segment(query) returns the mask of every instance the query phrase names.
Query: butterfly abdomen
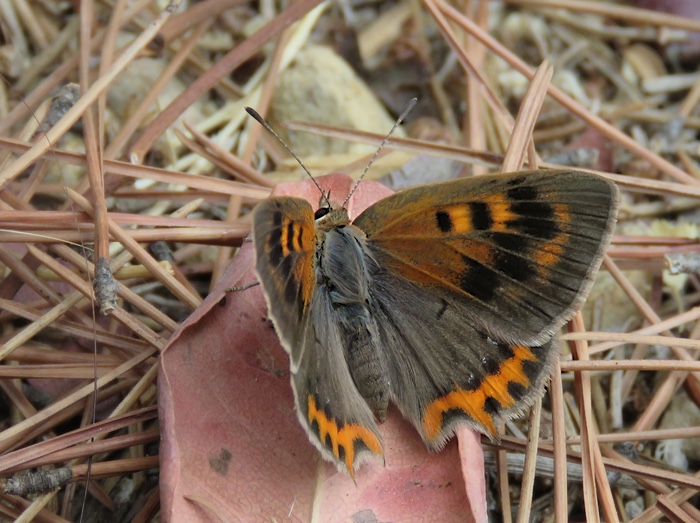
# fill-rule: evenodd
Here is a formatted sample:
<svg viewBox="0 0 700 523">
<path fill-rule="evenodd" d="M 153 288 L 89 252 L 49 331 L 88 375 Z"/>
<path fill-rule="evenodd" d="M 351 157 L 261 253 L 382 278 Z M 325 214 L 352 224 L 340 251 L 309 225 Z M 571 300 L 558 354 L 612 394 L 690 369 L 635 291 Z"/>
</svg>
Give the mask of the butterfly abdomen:
<svg viewBox="0 0 700 523">
<path fill-rule="evenodd" d="M 379 421 L 384 421 L 389 401 L 389 381 L 385 362 L 379 349 L 380 345 L 379 335 L 374 321 L 365 306 L 346 306 L 339 310 L 339 323 L 347 364 L 356 387 Z"/>
<path fill-rule="evenodd" d="M 375 320 L 371 315 L 369 307 L 370 296 L 368 291 L 369 277 L 365 259 L 363 234 L 353 226 L 343 226 L 328 230 L 320 246 L 317 270 L 317 283 L 328 291 L 340 335 L 347 365 L 357 390 L 380 421 L 384 420 L 389 400 L 389 382 L 387 369 L 381 350 L 381 342 Z"/>
</svg>

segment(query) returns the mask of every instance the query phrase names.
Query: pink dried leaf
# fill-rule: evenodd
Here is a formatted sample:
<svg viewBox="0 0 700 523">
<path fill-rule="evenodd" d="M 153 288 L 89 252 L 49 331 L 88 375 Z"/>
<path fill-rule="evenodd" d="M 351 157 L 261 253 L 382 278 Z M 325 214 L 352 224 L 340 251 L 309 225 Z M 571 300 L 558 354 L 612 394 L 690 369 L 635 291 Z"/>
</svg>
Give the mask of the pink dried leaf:
<svg viewBox="0 0 700 523">
<path fill-rule="evenodd" d="M 368 464 L 361 468 L 354 481 L 321 459 L 297 421 L 289 378 L 289 362 L 268 319 L 260 286 L 243 291 L 225 293 L 225 289 L 255 282 L 253 246 L 246 242 L 205 302 L 184 322 L 162 354 L 158 387 L 162 425 L 161 472 L 162 510 L 166 521 L 300 521 L 342 522 L 359 520 L 402 521 L 437 518 L 441 521 L 486 521 L 483 461 L 478 437 L 460 435 L 461 461 L 454 441 L 439 453 L 429 453 L 414 428 L 391 408 L 381 430 L 384 441 L 386 465 Z M 391 193 L 384 185 L 363 181 L 348 204 L 353 217 L 369 205 Z M 273 194 L 303 197 L 316 206 L 319 201 L 318 189 L 310 181 L 278 185 Z M 317 179 L 333 201 L 343 200 L 354 183 L 344 175 L 331 175 Z"/>
</svg>

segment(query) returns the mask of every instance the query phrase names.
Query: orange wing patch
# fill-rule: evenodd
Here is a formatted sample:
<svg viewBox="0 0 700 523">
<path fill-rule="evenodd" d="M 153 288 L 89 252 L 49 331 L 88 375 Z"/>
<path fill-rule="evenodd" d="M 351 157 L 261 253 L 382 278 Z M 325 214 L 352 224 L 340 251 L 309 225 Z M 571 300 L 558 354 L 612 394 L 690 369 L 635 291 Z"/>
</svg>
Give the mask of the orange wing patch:
<svg viewBox="0 0 700 523">
<path fill-rule="evenodd" d="M 292 213 L 278 213 L 272 218 L 279 221 L 277 226 L 270 235 L 266 246 L 266 250 L 272 264 L 276 264 L 281 268 L 275 282 L 278 294 L 291 304 L 300 302 L 300 310 L 302 314 L 308 309 L 315 287 L 315 275 L 313 261 L 316 243 L 316 233 L 312 216 L 309 207 L 308 216 L 296 216 Z"/>
<path fill-rule="evenodd" d="M 509 222 L 518 217 L 513 212 L 511 208 L 512 203 L 504 193 L 496 193 L 484 199 L 489 204 L 489 210 L 493 223 L 489 229 L 495 232 L 509 232 Z"/>
<path fill-rule="evenodd" d="M 540 267 L 541 277 L 546 278 L 547 274 L 545 268 L 554 267 L 560 260 L 564 253 L 564 246 L 570 242 L 570 235 L 567 231 L 572 219 L 568 204 L 553 204 L 553 214 L 561 230 L 555 237 L 540 246 L 540 248 L 534 254 L 534 260 Z"/>
<path fill-rule="evenodd" d="M 299 253 L 306 254 L 296 262 L 293 271 L 293 279 L 298 282 L 300 289 L 300 295 L 304 312 L 309 308 L 315 287 L 315 273 L 313 263 L 313 255 L 316 243 L 315 238 L 316 233 L 313 225 L 306 222 L 293 222 L 290 229 L 291 237 L 288 244 L 293 251 Z"/>
<path fill-rule="evenodd" d="M 487 428 L 492 435 L 496 433 L 493 416 L 486 408 L 486 401 L 491 398 L 497 401 L 503 409 L 513 408 L 516 402 L 507 388 L 510 383 L 516 383 L 526 388 L 530 386 L 530 381 L 525 372 L 523 365 L 524 361 L 537 361 L 537 357 L 533 354 L 530 348 L 522 345 L 512 346 L 513 356 L 502 363 L 496 373 L 487 375 L 477 389 L 470 391 L 459 388 L 440 398 L 428 405 L 423 416 L 423 431 L 428 441 L 433 441 L 439 436 L 444 424 L 444 415 L 451 410 L 461 410 L 476 422 Z"/>
<path fill-rule="evenodd" d="M 327 418 L 324 412 L 318 409 L 313 395 L 308 394 L 308 423 L 313 427 L 315 422 L 318 429 L 318 436 L 320 440 L 333 454 L 339 460 L 344 462 L 350 475 L 354 478 L 354 462 L 356 451 L 355 445 L 358 440 L 364 444 L 368 449 L 378 455 L 382 455 L 383 451 L 380 441 L 372 431 L 359 424 L 343 424 L 339 427 L 338 421 Z M 326 442 L 330 439 L 330 445 Z"/>
<path fill-rule="evenodd" d="M 280 242 L 282 249 L 282 255 L 286 257 L 293 253 L 302 253 L 311 249 L 314 245 L 314 229 L 313 222 L 292 220 L 293 219 L 284 218 L 280 230 Z"/>
<path fill-rule="evenodd" d="M 468 234 L 474 229 L 473 222 L 474 218 L 472 210 L 466 204 L 458 204 L 443 207 L 435 213 L 436 223 L 438 228 L 445 233 Z"/>
</svg>

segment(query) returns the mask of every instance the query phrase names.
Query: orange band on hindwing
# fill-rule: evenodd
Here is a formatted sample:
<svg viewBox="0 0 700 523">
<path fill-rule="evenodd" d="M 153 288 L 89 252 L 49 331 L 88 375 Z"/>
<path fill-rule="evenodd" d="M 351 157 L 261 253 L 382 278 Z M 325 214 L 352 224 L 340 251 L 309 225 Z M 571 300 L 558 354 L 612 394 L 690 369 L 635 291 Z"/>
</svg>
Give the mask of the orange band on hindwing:
<svg viewBox="0 0 700 523">
<path fill-rule="evenodd" d="M 381 443 L 375 434 L 367 428 L 358 424 L 346 424 L 327 417 L 323 411 L 318 409 L 313 395 L 308 394 L 308 420 L 312 429 L 316 429 L 320 442 L 339 460 L 344 462 L 350 475 L 354 478 L 354 462 L 356 455 L 356 444 L 358 440 L 366 447 L 377 455 L 382 455 L 383 451 Z"/>
<path fill-rule="evenodd" d="M 432 442 L 441 434 L 445 421 L 445 415 L 450 411 L 457 410 L 462 412 L 478 423 L 486 427 L 491 434 L 495 434 L 496 430 L 492 413 L 487 410 L 486 405 L 487 401 L 491 399 L 497 401 L 502 409 L 508 409 L 513 407 L 517 401 L 509 391 L 509 384 L 515 383 L 527 389 L 532 385 L 525 371 L 524 366 L 525 361 L 537 362 L 538 358 L 533 354 L 530 348 L 522 345 L 511 346 L 514 355 L 502 362 L 496 373 L 487 375 L 476 389 L 467 391 L 458 387 L 453 391 L 429 404 L 425 410 L 422 422 L 424 436 Z"/>
</svg>

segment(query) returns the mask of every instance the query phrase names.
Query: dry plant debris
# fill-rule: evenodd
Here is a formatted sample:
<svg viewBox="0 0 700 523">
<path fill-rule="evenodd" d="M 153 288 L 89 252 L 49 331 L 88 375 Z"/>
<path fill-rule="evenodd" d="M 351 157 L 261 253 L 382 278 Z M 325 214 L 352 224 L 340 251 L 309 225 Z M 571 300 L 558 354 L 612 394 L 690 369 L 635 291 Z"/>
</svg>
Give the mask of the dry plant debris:
<svg viewBox="0 0 700 523">
<path fill-rule="evenodd" d="M 700 23 L 694 1 L 587 2 L 576 0 L 322 2 L 315 0 L 276 3 L 214 0 L 199 2 L 17 2 L 0 2 L 0 310 L 3 331 L 0 349 L 0 519 L 11 521 L 203 521 L 212 518 L 248 521 L 400 521 L 417 513 L 433 521 L 561 521 L 700 521 L 697 493 L 700 488 L 699 280 L 700 124 Z M 267 323 L 259 291 L 226 293 L 224 288 L 252 281 L 248 212 L 279 183 L 305 179 L 297 164 L 242 109 L 248 105 L 269 116 L 314 174 L 358 174 L 402 107 L 415 96 L 420 103 L 369 175 L 395 188 L 492 171 L 561 166 L 593 170 L 618 183 L 622 191 L 620 221 L 589 303 L 562 337 L 562 358 L 539 416 L 506 426 L 499 446 L 482 441 L 488 451 L 484 484 L 479 442 L 462 433 L 443 453 L 430 456 L 396 413 L 386 421 L 387 469 L 362 471 L 356 485 L 319 464 L 293 413 L 287 361 Z M 359 207 L 389 192 L 369 180 L 361 185 Z M 274 190 L 318 199 L 311 184 L 304 182 Z M 343 178 L 325 180 L 334 191 L 348 190 Z"/>
</svg>

